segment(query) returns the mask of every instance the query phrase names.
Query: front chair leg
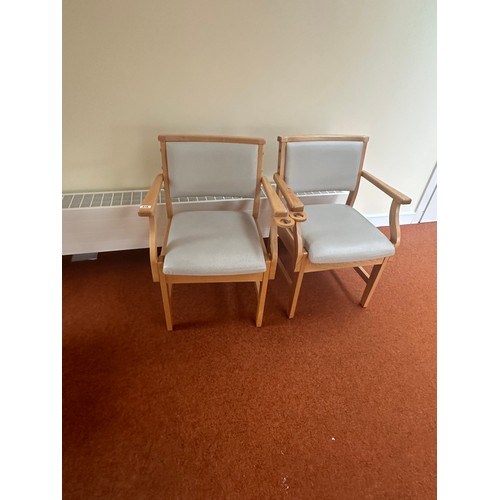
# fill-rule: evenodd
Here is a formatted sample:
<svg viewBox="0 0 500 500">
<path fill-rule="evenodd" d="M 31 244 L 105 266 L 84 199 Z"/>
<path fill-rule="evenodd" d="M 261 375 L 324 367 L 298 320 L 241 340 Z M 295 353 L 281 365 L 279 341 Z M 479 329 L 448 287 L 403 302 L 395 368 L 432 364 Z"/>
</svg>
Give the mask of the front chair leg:
<svg viewBox="0 0 500 500">
<path fill-rule="evenodd" d="M 382 263 L 374 266 L 367 281 L 367 283 L 362 297 L 360 303 L 361 307 L 367 307 L 379 282 L 381 276 L 383 271 L 389 260 L 387 257 Z"/>
<path fill-rule="evenodd" d="M 296 310 L 299 295 L 304 275 L 304 270 L 301 268 L 298 272 L 294 273 L 292 284 L 292 290 L 293 290 L 290 302 L 289 311 L 288 315 L 291 320 L 293 318 Z"/>
<path fill-rule="evenodd" d="M 262 324 L 265 302 L 267 291 L 269 277 L 270 269 L 268 268 L 263 275 L 262 281 L 258 287 L 258 303 L 256 319 L 256 326 L 261 328 Z M 259 283 L 256 284 L 259 285 Z"/>
<path fill-rule="evenodd" d="M 160 285 L 161 289 L 162 297 L 164 308 L 165 317 L 168 331 L 172 331 L 173 329 L 172 313 L 171 302 L 171 289 L 172 285 L 167 283 L 165 275 L 161 272 L 159 276 Z"/>
</svg>

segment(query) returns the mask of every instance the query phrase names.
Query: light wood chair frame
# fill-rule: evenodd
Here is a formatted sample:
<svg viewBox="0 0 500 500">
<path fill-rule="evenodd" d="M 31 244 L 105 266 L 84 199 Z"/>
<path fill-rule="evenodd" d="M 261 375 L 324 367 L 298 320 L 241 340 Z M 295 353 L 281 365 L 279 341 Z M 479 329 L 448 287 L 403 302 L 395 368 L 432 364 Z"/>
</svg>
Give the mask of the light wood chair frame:
<svg viewBox="0 0 500 500">
<path fill-rule="evenodd" d="M 365 136 L 335 135 L 303 135 L 299 136 L 278 136 L 279 149 L 278 156 L 278 167 L 274 177 L 277 193 L 285 202 L 289 211 L 290 218 L 296 222 L 292 228 L 279 228 L 278 233 L 280 239 L 292 257 L 292 273 L 288 272 L 280 258 L 278 264 L 292 290 L 289 301 L 288 312 L 289 318 L 293 318 L 295 314 L 303 278 L 305 273 L 339 269 L 340 268 L 353 268 L 366 283 L 360 302 L 361 307 L 367 307 L 381 278 L 384 269 L 392 257 L 343 263 L 319 264 L 311 262 L 308 257 L 308 253 L 303 244 L 301 228 L 301 223 L 307 220 L 304 204 L 293 190 L 289 187 L 285 181 L 286 158 L 287 144 L 291 142 L 318 141 L 363 141 L 363 147 L 355 187 L 348 193 L 346 202 L 348 206 L 353 206 L 359 189 L 361 178 L 366 180 L 391 198 L 389 216 L 390 234 L 389 238 L 396 250 L 400 243 L 401 235 L 399 216 L 401 205 L 412 203 L 410 198 L 363 169 L 363 165 L 369 138 Z M 366 266 L 372 266 L 371 271 L 367 272 Z"/>
<path fill-rule="evenodd" d="M 262 326 L 266 296 L 269 280 L 275 279 L 278 257 L 277 227 L 290 228 L 295 224 L 289 217 L 288 211 L 266 177 L 262 175 L 262 162 L 265 140 L 261 138 L 197 135 L 158 135 L 162 164 L 162 172 L 156 176 L 138 210 L 138 216 L 149 218 L 149 250 L 150 264 L 153 281 L 160 283 L 167 330 L 173 330 L 172 300 L 173 284 L 187 283 L 256 282 L 257 300 L 256 327 Z M 169 173 L 167 155 L 168 142 L 213 142 L 226 143 L 253 144 L 258 146 L 258 152 L 256 170 L 256 182 L 252 213 L 259 234 L 266 267 L 265 271 L 257 273 L 210 276 L 172 275 L 163 273 L 164 261 L 166 257 L 169 229 L 175 212 L 169 188 Z M 261 195 L 261 186 L 264 190 L 271 210 L 271 220 L 268 240 L 264 240 L 258 218 L 260 209 Z M 157 206 L 162 186 L 165 194 L 165 206 L 167 222 L 161 250 L 157 244 Z"/>
</svg>

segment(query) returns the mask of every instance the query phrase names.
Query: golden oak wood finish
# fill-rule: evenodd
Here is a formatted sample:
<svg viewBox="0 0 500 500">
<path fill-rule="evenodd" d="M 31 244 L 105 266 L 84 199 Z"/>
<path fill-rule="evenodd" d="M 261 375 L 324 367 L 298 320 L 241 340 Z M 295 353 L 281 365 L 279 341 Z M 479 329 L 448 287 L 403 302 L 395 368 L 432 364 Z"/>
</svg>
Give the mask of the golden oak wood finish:
<svg viewBox="0 0 500 500">
<path fill-rule="evenodd" d="M 157 202 L 163 181 L 163 174 L 158 174 L 155 178 L 146 196 L 139 207 L 138 215 L 144 217 L 149 217 L 149 244 L 150 262 L 151 270 L 154 282 L 158 282 L 159 278 L 157 270 L 156 262 L 158 255 L 157 247 L 156 243 L 157 239 L 157 224 L 155 215 Z"/>
<path fill-rule="evenodd" d="M 177 142 L 210 142 L 227 143 L 252 144 L 265 145 L 265 139 L 261 138 L 226 136 L 202 135 L 184 135 L 169 134 L 165 135 L 159 135 L 158 139 L 160 143 Z"/>
<path fill-rule="evenodd" d="M 275 173 L 273 177 L 277 185 L 278 189 L 281 193 L 283 197 L 286 201 L 288 207 L 290 211 L 294 212 L 304 212 L 304 205 L 303 203 L 289 186 L 285 182 L 278 173 Z"/>
<path fill-rule="evenodd" d="M 262 323 L 268 283 L 270 279 L 274 279 L 278 260 L 277 227 L 290 228 L 295 225 L 281 199 L 272 188 L 267 178 L 262 175 L 262 163 L 264 139 L 258 138 L 201 135 L 158 135 L 162 164 L 162 173 L 156 176 L 139 210 L 138 215 L 149 217 L 150 245 L 150 258 L 153 281 L 159 281 L 162 297 L 167 328 L 170 332 L 173 328 L 172 301 L 173 285 L 178 283 L 239 282 L 255 282 L 257 293 L 256 327 L 260 327 Z M 168 258 L 167 251 L 168 236 L 172 220 L 175 215 L 175 210 L 171 199 L 169 185 L 169 169 L 167 157 L 168 142 L 212 142 L 246 144 L 255 144 L 258 148 L 257 162 L 255 172 L 256 185 L 252 212 L 259 235 L 266 267 L 265 271 L 261 273 L 210 276 L 168 275 L 163 272 L 164 262 Z M 158 256 L 155 213 L 156 209 L 156 202 L 163 183 L 165 194 L 165 202 L 167 217 L 167 227 L 160 253 Z M 261 232 L 258 221 L 260 205 L 260 195 L 262 185 L 271 209 L 271 224 L 267 247 Z"/>
<path fill-rule="evenodd" d="M 314 264 L 309 260 L 307 251 L 303 245 L 300 223 L 307 219 L 307 211 L 298 197 L 284 180 L 286 167 L 286 155 L 287 143 L 294 142 L 333 141 L 363 141 L 363 146 L 356 186 L 349 194 L 345 204 L 352 206 L 356 198 L 361 178 L 365 179 L 392 199 L 389 215 L 390 231 L 390 240 L 396 249 L 399 244 L 401 235 L 399 217 L 400 205 L 411 203 L 411 199 L 402 193 L 363 169 L 367 145 L 369 138 L 365 136 L 331 135 L 309 135 L 307 136 L 278 136 L 279 149 L 278 156 L 278 170 L 274 175 L 278 195 L 282 197 L 290 212 L 290 217 L 296 222 L 293 228 L 278 228 L 278 234 L 285 247 L 292 257 L 292 277 L 280 259 L 278 264 L 288 282 L 291 286 L 291 293 L 288 312 L 289 318 L 294 318 L 304 273 L 315 272 L 351 267 L 359 274 L 366 284 L 360 303 L 361 307 L 367 307 L 372 297 L 383 271 L 392 257 L 362 261 L 354 261 L 346 263 L 336 263 Z M 364 266 L 373 266 L 369 274 Z"/>
<path fill-rule="evenodd" d="M 411 199 L 407 196 L 390 186 L 365 170 L 360 173 L 365 179 L 378 188 L 392 199 L 389 216 L 390 226 L 390 240 L 396 247 L 399 245 L 401 232 L 399 222 L 399 213 L 401 204 L 407 204 L 411 203 Z"/>
</svg>

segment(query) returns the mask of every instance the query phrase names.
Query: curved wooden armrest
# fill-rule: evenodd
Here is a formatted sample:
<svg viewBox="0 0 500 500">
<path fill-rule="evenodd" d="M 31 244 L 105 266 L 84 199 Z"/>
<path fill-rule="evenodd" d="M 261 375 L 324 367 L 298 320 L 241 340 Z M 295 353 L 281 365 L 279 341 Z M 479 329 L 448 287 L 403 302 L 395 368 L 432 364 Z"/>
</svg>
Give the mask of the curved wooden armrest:
<svg viewBox="0 0 500 500">
<path fill-rule="evenodd" d="M 262 176 L 261 181 L 266 195 L 270 205 L 274 217 L 288 216 L 288 211 L 277 194 L 273 189 L 269 181 L 266 176 Z"/>
<path fill-rule="evenodd" d="M 271 209 L 273 218 L 277 225 L 281 227 L 290 227 L 294 225 L 294 220 L 290 218 L 288 211 L 283 203 L 280 198 L 274 190 L 266 176 L 262 176 L 261 181 L 263 187 Z"/>
<path fill-rule="evenodd" d="M 389 214 L 390 236 L 390 240 L 396 248 L 399 246 L 401 235 L 399 217 L 399 212 L 401 204 L 410 204 L 412 199 L 382 181 L 368 172 L 364 170 L 360 174 L 367 180 L 386 194 L 392 198 L 392 201 Z"/>
<path fill-rule="evenodd" d="M 400 204 L 409 204 L 413 201 L 410 198 L 379 179 L 372 174 L 365 170 L 361 171 L 361 176 L 362 176 L 371 183 Z"/>
<path fill-rule="evenodd" d="M 149 217 L 155 214 L 155 210 L 156 204 L 160 193 L 161 187 L 163 180 L 163 174 L 158 174 L 155 178 L 146 196 L 142 201 L 141 205 L 139 206 L 138 215 L 144 217 Z"/>
<path fill-rule="evenodd" d="M 304 205 L 295 193 L 278 173 L 275 173 L 273 177 L 279 190 L 280 190 L 287 204 L 290 211 L 295 212 L 304 212 Z"/>
<path fill-rule="evenodd" d="M 145 198 L 143 199 L 138 211 L 138 215 L 142 217 L 149 217 L 149 243 L 150 263 L 153 280 L 155 282 L 159 282 L 158 265 L 158 256 L 156 240 L 156 223 L 155 210 L 163 180 L 163 174 L 158 174 L 155 178 Z"/>
</svg>

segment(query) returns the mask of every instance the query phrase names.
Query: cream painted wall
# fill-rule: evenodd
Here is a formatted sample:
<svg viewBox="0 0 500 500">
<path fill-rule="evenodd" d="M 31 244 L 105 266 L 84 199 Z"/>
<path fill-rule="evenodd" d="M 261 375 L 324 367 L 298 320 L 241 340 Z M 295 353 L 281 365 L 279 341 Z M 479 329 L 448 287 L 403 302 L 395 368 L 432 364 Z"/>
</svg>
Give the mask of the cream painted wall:
<svg viewBox="0 0 500 500">
<path fill-rule="evenodd" d="M 277 135 L 328 133 L 366 134 L 370 136 L 365 168 L 413 198 L 413 203 L 401 211 L 414 212 L 437 159 L 436 98 L 436 0 L 63 0 L 63 148 L 62 176 L 64 192 L 146 188 L 160 168 L 158 133 L 195 133 L 262 136 L 266 139 L 264 172 L 271 176 L 277 161 Z M 355 206 L 368 215 L 388 212 L 388 199 L 363 183 Z"/>
</svg>

